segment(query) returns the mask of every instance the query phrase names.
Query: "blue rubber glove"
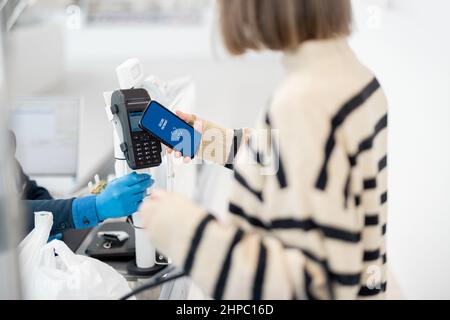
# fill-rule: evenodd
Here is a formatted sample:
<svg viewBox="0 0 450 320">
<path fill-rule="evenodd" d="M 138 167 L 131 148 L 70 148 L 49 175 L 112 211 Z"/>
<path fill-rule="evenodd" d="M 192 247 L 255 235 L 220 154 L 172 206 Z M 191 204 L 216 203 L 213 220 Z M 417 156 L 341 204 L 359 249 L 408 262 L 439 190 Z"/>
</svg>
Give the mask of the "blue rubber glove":
<svg viewBox="0 0 450 320">
<path fill-rule="evenodd" d="M 143 174 L 131 173 L 129 175 L 116 179 L 109 183 L 105 190 L 96 197 L 96 203 L 97 215 L 100 221 L 112 218 L 126 217 L 136 212 L 140 204 L 146 195 L 146 191 L 154 182 L 149 174 Z"/>
</svg>

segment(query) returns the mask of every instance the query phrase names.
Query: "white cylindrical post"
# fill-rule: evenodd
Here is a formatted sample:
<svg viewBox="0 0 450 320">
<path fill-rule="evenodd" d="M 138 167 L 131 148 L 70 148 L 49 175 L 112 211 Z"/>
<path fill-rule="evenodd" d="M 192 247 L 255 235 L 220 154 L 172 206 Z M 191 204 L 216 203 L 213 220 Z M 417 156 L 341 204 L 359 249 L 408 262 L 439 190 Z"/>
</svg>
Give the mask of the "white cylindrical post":
<svg viewBox="0 0 450 320">
<path fill-rule="evenodd" d="M 132 217 L 135 225 L 135 235 L 136 257 L 136 264 L 138 268 L 144 269 L 151 268 L 155 266 L 155 260 L 156 254 L 155 249 L 151 243 L 146 233 L 146 230 L 140 229 L 142 225 L 141 217 L 136 214 Z"/>
</svg>

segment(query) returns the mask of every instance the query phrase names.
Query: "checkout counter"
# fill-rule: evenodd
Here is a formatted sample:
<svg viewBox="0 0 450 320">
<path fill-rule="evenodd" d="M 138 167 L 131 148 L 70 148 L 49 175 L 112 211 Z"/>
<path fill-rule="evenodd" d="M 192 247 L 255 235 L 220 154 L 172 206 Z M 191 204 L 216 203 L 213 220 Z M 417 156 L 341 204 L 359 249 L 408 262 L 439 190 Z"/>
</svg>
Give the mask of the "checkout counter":
<svg viewBox="0 0 450 320">
<path fill-rule="evenodd" d="M 137 300 L 188 300 L 191 281 L 187 277 L 183 277 L 148 290 L 136 295 Z M 87 255 L 88 247 L 94 242 L 100 229 L 112 225 L 123 224 L 126 228 L 127 224 L 132 229 L 126 222 L 107 222 L 94 228 L 83 230 L 70 230 L 65 233 L 62 240 L 67 244 L 72 251 L 79 255 Z M 152 280 L 152 276 L 136 275 L 129 273 L 127 265 L 136 258 L 133 256 L 127 258 L 125 257 L 101 259 L 103 262 L 108 264 L 125 277 L 131 289 L 133 290 Z M 180 271 L 166 266 L 162 270 L 168 270 L 167 276 L 174 275 Z"/>
</svg>

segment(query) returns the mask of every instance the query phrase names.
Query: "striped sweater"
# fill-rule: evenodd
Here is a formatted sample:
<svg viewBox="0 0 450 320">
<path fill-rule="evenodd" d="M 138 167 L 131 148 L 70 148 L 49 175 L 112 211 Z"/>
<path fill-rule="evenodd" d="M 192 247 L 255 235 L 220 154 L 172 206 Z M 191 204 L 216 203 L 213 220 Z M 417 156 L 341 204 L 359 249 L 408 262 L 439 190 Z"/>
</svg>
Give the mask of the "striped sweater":
<svg viewBox="0 0 450 320">
<path fill-rule="evenodd" d="M 344 39 L 323 41 L 310 41 L 303 44 L 296 52 L 286 55 L 285 62 L 288 71 L 284 82 L 276 92 L 268 110 L 264 112 L 254 130 L 227 132 L 231 142 L 225 144 L 231 153 L 224 158 L 234 160 L 226 165 L 234 170 L 234 182 L 229 198 L 229 212 L 226 221 L 220 221 L 197 206 L 184 206 L 173 203 L 177 210 L 171 215 L 157 217 L 150 231 L 155 245 L 167 254 L 191 276 L 205 292 L 215 299 L 352 299 L 383 298 L 386 290 L 386 249 L 385 240 L 387 213 L 387 101 L 377 79 L 357 59 Z"/>
</svg>

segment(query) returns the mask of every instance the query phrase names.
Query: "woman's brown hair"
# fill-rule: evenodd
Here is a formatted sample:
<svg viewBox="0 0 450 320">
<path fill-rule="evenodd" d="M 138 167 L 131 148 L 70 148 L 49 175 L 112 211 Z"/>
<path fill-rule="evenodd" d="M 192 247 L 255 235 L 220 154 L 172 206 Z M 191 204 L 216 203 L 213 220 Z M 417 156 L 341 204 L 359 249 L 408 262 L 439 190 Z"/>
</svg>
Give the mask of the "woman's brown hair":
<svg viewBox="0 0 450 320">
<path fill-rule="evenodd" d="M 221 26 L 225 44 L 229 51 L 233 54 L 241 54 L 250 49 L 256 50 L 267 49 L 282 51 L 294 50 L 304 41 L 315 39 L 325 39 L 342 36 L 346 36 L 351 33 L 352 11 L 350 0 L 219 0 Z"/>
</svg>

